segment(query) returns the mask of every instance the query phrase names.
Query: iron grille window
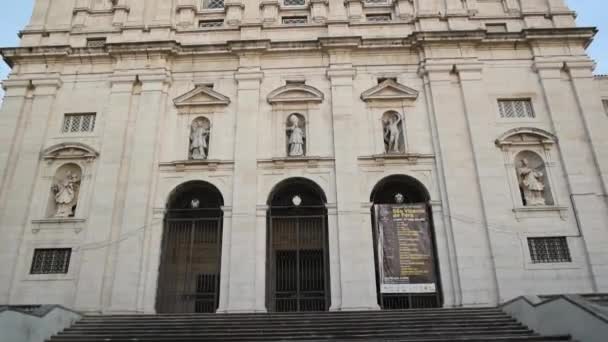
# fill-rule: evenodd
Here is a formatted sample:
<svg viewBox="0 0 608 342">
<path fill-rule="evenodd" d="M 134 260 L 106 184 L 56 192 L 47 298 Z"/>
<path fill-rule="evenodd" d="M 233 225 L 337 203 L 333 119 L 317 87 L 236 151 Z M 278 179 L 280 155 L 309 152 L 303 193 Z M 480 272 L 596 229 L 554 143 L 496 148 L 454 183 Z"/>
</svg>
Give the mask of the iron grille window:
<svg viewBox="0 0 608 342">
<path fill-rule="evenodd" d="M 91 39 L 87 39 L 86 44 L 87 48 L 97 48 L 104 47 L 104 46 L 106 43 L 106 38 L 89 38 Z"/>
<path fill-rule="evenodd" d="M 305 0 L 284 0 L 284 5 L 287 6 L 304 6 L 305 4 Z"/>
<path fill-rule="evenodd" d="M 85 114 L 66 114 L 63 118 L 63 133 L 91 132 L 95 129 L 95 113 L 87 113 Z"/>
<path fill-rule="evenodd" d="M 63 126 L 62 131 L 64 133 L 87 132 L 93 132 L 95 127 L 96 113 L 84 113 L 82 114 L 65 114 Z"/>
<path fill-rule="evenodd" d="M 566 237 L 543 237 L 541 238 L 528 238 L 528 242 L 532 263 L 563 263 L 572 261 Z"/>
<path fill-rule="evenodd" d="M 72 250 L 68 247 L 63 249 L 35 249 L 30 274 L 67 274 Z"/>
<path fill-rule="evenodd" d="M 387 13 L 383 14 L 370 14 L 366 15 L 366 20 L 369 22 L 386 22 L 391 20 L 391 15 Z"/>
<path fill-rule="evenodd" d="M 292 17 L 283 17 L 282 19 L 282 23 L 286 25 L 296 25 L 307 24 L 307 17 L 303 16 L 294 16 Z"/>
<path fill-rule="evenodd" d="M 203 0 L 203 8 L 206 9 L 223 9 L 224 7 L 224 0 Z"/>
<path fill-rule="evenodd" d="M 605 113 L 606 113 L 607 116 L 608 114 L 608 99 L 603 99 L 605 100 L 602 100 L 603 105 Z"/>
<path fill-rule="evenodd" d="M 224 21 L 220 19 L 221 20 L 208 20 L 200 21 L 199 23 L 199 27 L 204 28 L 218 27 L 222 27 L 224 22 Z"/>
<path fill-rule="evenodd" d="M 510 99 L 508 100 L 498 100 L 499 110 L 501 118 L 534 118 L 535 114 L 533 109 L 531 99 Z"/>
</svg>

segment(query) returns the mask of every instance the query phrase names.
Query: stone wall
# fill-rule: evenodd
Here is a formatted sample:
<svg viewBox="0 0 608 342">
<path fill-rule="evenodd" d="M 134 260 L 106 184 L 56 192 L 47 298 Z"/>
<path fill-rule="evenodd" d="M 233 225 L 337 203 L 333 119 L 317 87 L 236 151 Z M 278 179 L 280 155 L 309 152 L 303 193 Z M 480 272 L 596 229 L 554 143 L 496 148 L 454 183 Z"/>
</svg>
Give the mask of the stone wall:
<svg viewBox="0 0 608 342">
<path fill-rule="evenodd" d="M 383 8 L 362 1 L 334 2 L 314 1 L 300 9 L 286 9 L 272 2 L 231 2 L 212 14 L 227 17 L 222 28 L 194 28 L 196 22 L 211 14 L 186 0 L 175 7 L 150 1 L 79 1 L 75 11 L 70 2 L 38 0 L 31 24 L 25 29 L 21 47 L 0 50 L 14 71 L 4 84 L 7 93 L 0 114 L 0 230 L 0 254 L 5 262 L 0 269 L 0 302 L 15 304 L 59 303 L 78 310 L 93 312 L 154 312 L 165 205 L 172 189 L 188 180 L 203 180 L 217 187 L 225 200 L 220 311 L 265 311 L 266 215 L 268 197 L 276 183 L 291 177 L 306 177 L 319 185 L 327 196 L 332 304 L 334 310 L 377 308 L 371 228 L 370 195 L 376 183 L 393 174 L 409 175 L 424 184 L 430 195 L 445 306 L 489 306 L 521 294 L 608 291 L 606 182 L 608 178 L 608 120 L 599 101 L 600 92 L 585 48 L 596 31 L 573 27 L 572 15 L 560 1 L 529 1 L 537 7 L 519 9 L 516 1 L 469 1 L 426 2 L 397 1 L 386 7 L 394 14 L 390 23 L 366 23 L 363 14 Z M 524 150 L 542 158 L 551 203 L 536 207 L 524 206 L 519 188 L 517 157 Z M 69 162 L 80 169 L 78 201 L 73 217 L 53 217 L 47 208 L 61 167 Z M 537 264 L 530 259 L 527 237 L 566 236 L 573 261 L 566 263 Z M 32 275 L 30 269 L 35 248 L 73 248 L 69 269 L 66 274 Z M 287 154 L 285 124 L 294 112 L 306 119 L 306 156 L 292 159 Z M 398 113 L 403 119 L 404 150 L 396 154 L 385 154 L 383 114 Z M 199 117 L 209 123 L 207 159 L 190 160 L 191 125 Z M 530 99 L 534 117 L 501 117 L 498 99 Z M 65 113 L 96 113 L 95 128 L 88 132 L 64 132 Z M 309 25 L 288 27 L 277 23 L 281 13 L 315 13 Z M 477 30 L 490 21 L 507 22 L 507 33 Z M 107 37 L 107 41 L 86 45 L 86 38 Z"/>
</svg>

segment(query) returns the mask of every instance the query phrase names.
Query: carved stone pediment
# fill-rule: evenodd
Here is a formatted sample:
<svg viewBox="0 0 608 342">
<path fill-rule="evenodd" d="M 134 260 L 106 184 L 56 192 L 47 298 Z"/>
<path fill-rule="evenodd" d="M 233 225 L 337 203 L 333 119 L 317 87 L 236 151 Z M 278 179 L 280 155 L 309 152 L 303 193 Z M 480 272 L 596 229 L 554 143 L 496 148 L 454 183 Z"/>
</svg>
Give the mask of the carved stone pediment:
<svg viewBox="0 0 608 342">
<path fill-rule="evenodd" d="M 366 91 L 361 94 L 361 99 L 366 102 L 370 101 L 389 100 L 416 100 L 418 96 L 419 92 L 411 88 L 401 84 L 391 79 L 388 79 L 374 87 Z"/>
<path fill-rule="evenodd" d="M 324 98 L 324 94 L 316 88 L 303 84 L 288 84 L 271 92 L 268 96 L 267 100 L 270 104 L 287 103 L 298 103 L 296 102 L 304 103 L 308 102 L 317 103 L 323 102 Z"/>
<path fill-rule="evenodd" d="M 47 160 L 74 159 L 87 159 L 89 160 L 97 158 L 99 154 L 96 150 L 87 145 L 80 143 L 64 143 L 60 144 L 54 145 L 46 149 L 42 153 L 42 159 Z"/>
<path fill-rule="evenodd" d="M 205 86 L 199 85 L 192 90 L 174 99 L 174 103 L 177 108 L 182 108 L 206 106 L 226 106 L 230 103 L 230 99 L 226 96 L 216 91 L 209 87 Z"/>
<path fill-rule="evenodd" d="M 504 148 L 510 146 L 535 145 L 540 145 L 548 147 L 556 143 L 557 139 L 553 134 L 541 129 L 529 127 L 522 127 L 509 130 L 499 137 L 494 143 L 499 147 Z"/>
</svg>

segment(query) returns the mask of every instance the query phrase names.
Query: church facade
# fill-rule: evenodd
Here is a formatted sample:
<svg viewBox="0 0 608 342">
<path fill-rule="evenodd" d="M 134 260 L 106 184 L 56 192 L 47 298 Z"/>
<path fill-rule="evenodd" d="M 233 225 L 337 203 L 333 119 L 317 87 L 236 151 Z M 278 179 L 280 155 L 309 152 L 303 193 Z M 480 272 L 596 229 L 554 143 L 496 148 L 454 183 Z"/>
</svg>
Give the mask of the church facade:
<svg viewBox="0 0 608 342">
<path fill-rule="evenodd" d="M 21 45 L 0 50 L 13 72 L 2 84 L 6 92 L 0 111 L 0 304 L 58 304 L 89 313 L 233 312 L 351 310 L 432 307 L 493 306 L 520 295 L 608 292 L 608 78 L 593 76 L 594 64 L 585 52 L 597 30 L 578 26 L 563 0 L 229 0 L 36 0 L 31 21 L 21 32 Z"/>
</svg>

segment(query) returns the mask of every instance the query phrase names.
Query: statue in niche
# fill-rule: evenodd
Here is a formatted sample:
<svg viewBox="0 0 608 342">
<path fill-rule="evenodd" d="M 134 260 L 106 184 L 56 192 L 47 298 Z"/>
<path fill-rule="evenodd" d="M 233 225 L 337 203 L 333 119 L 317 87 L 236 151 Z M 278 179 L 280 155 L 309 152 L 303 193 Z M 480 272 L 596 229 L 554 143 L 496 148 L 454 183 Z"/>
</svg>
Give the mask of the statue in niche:
<svg viewBox="0 0 608 342">
<path fill-rule="evenodd" d="M 546 201 L 544 195 L 545 186 L 544 181 L 544 172 L 536 170 L 530 167 L 527 159 L 523 158 L 520 163 L 520 165 L 517 170 L 520 180 L 520 185 L 526 206 L 539 206 L 546 205 Z"/>
<path fill-rule="evenodd" d="M 305 156 L 305 146 L 304 148 L 305 140 L 305 134 L 304 130 L 300 126 L 300 118 L 295 113 L 289 117 L 289 125 L 287 126 L 288 142 L 288 155 L 292 157 Z"/>
<path fill-rule="evenodd" d="M 209 138 L 210 130 L 209 125 L 207 121 L 203 119 L 198 119 L 193 122 L 191 126 L 190 143 L 190 160 L 203 160 L 207 159 L 208 155 L 209 143 Z"/>
<path fill-rule="evenodd" d="M 80 183 L 80 179 L 78 175 L 68 170 L 65 177 L 57 183 L 52 186 L 52 191 L 55 193 L 54 198 L 56 206 L 56 211 L 53 217 L 62 218 L 74 216 L 74 209 L 76 209 L 78 188 Z"/>
<path fill-rule="evenodd" d="M 398 153 L 402 152 L 401 147 L 401 137 L 402 133 L 400 124 L 402 120 L 400 115 L 396 113 L 390 113 L 385 116 L 383 120 L 384 131 L 385 153 Z"/>
</svg>

